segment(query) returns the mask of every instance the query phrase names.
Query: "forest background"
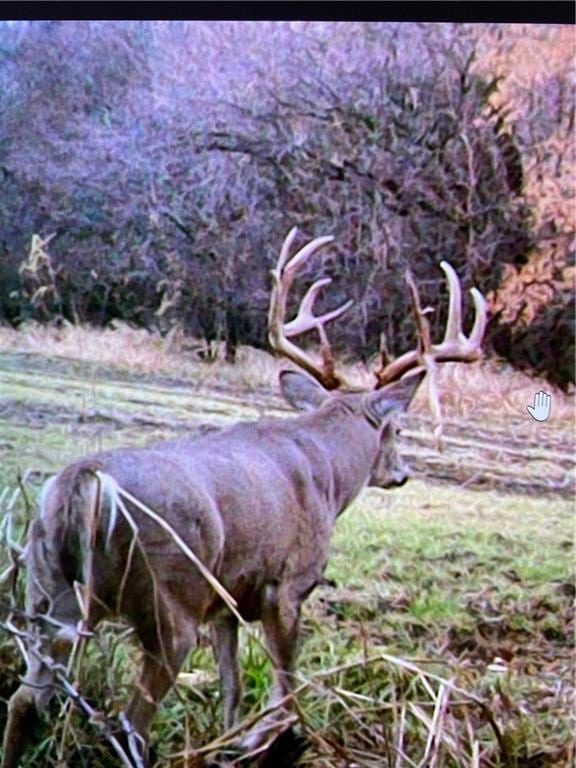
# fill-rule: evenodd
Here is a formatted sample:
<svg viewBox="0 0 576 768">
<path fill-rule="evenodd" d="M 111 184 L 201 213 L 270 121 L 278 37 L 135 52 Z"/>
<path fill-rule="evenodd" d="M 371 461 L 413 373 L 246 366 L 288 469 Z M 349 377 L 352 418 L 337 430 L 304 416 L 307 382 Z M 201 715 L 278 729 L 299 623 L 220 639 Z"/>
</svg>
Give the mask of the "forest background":
<svg viewBox="0 0 576 768">
<path fill-rule="evenodd" d="M 354 298 L 354 307 L 335 331 L 335 348 L 348 359 L 367 359 L 384 342 L 393 355 L 413 345 L 414 328 L 403 274 L 407 265 L 414 271 L 425 303 L 444 307 L 444 283 L 437 263 L 446 258 L 457 268 L 466 289 L 475 283 L 490 299 L 492 313 L 486 343 L 488 353 L 570 390 L 574 381 L 574 37 L 569 26 L 324 22 L 25 22 L 0 24 L 0 321 L 18 327 L 30 321 L 106 326 L 118 320 L 177 338 L 201 340 L 194 348 L 207 359 L 221 354 L 233 362 L 239 344 L 265 348 L 269 274 L 286 231 L 296 223 L 307 238 L 330 233 L 336 237 L 320 268 L 334 280 L 330 302 Z M 431 319 L 437 333 L 446 319 L 441 311 Z"/>
</svg>

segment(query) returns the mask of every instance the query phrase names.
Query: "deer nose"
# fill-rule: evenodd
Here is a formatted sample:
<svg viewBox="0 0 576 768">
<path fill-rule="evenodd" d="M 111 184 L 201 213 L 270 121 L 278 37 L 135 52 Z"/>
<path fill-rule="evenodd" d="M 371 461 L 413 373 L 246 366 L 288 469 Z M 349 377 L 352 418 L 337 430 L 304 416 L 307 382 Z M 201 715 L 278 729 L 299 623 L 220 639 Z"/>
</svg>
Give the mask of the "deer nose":
<svg viewBox="0 0 576 768">
<path fill-rule="evenodd" d="M 399 487 L 404 485 L 410 477 L 410 469 L 406 462 L 400 459 L 397 463 L 392 473 L 392 477 L 393 481 L 395 487 Z"/>
<path fill-rule="evenodd" d="M 390 489 L 400 487 L 405 484 L 410 477 L 408 473 L 394 472 L 396 473 L 389 474 L 385 480 L 378 482 L 372 483 L 375 485 L 386 489 Z"/>
</svg>

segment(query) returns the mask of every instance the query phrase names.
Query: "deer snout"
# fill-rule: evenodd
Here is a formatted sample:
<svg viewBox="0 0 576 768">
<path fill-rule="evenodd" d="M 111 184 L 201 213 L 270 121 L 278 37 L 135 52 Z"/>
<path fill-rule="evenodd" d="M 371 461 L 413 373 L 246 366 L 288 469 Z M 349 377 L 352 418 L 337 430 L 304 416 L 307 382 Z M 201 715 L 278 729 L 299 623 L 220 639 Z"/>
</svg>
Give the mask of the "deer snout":
<svg viewBox="0 0 576 768">
<path fill-rule="evenodd" d="M 402 486 L 410 479 L 411 475 L 411 471 L 409 465 L 401 459 L 397 459 L 396 465 L 392 473 L 393 477 L 393 483 L 394 487 L 398 487 Z"/>
<path fill-rule="evenodd" d="M 403 486 L 407 482 L 410 477 L 410 473 L 406 470 L 407 471 L 394 471 L 387 477 L 385 481 L 380 483 L 380 487 L 387 489 L 395 488 Z"/>
<path fill-rule="evenodd" d="M 404 485 L 408 480 L 410 476 L 408 472 L 400 473 L 393 478 L 392 485 L 394 487 L 400 487 Z"/>
<path fill-rule="evenodd" d="M 404 485 L 411 476 L 410 469 L 402 460 L 397 460 L 391 463 L 385 461 L 381 462 L 373 469 L 369 485 L 386 489 L 396 488 Z"/>
</svg>

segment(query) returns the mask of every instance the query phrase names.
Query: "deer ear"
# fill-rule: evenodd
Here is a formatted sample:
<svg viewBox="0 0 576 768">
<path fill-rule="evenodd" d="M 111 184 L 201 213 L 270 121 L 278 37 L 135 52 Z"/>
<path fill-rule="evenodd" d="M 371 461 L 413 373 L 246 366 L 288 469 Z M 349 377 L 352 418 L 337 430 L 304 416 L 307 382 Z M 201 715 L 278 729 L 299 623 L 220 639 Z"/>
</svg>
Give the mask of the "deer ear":
<svg viewBox="0 0 576 768">
<path fill-rule="evenodd" d="M 302 410 L 306 411 L 318 409 L 330 396 L 329 392 L 318 382 L 306 374 L 291 370 L 283 370 L 280 374 L 280 384 L 282 393 L 285 399 L 294 407 L 298 410 Z"/>
<path fill-rule="evenodd" d="M 366 399 L 365 404 L 365 411 L 370 420 L 380 424 L 393 412 L 406 411 L 418 387 L 425 375 L 425 371 L 422 370 L 411 376 L 385 386 L 369 395 Z"/>
</svg>

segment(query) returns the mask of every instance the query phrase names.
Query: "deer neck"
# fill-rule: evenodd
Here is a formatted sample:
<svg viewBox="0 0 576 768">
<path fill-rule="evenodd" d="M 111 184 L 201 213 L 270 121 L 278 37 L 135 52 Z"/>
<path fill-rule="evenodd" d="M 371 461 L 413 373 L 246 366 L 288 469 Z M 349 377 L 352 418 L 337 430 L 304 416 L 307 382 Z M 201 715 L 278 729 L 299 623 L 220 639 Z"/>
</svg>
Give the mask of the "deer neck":
<svg viewBox="0 0 576 768">
<path fill-rule="evenodd" d="M 329 513 L 334 520 L 347 507 L 367 484 L 371 471 L 380 449 L 377 430 L 364 417 L 344 409 L 336 408 L 325 414 L 322 410 L 301 418 L 303 422 L 304 431 L 309 435 L 306 445 L 309 461 L 313 469 L 318 465 L 318 470 L 314 473 L 314 480 L 328 503 Z"/>
</svg>

